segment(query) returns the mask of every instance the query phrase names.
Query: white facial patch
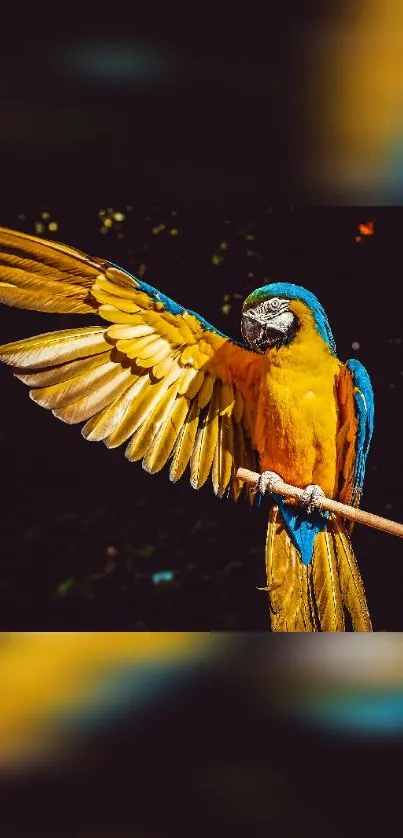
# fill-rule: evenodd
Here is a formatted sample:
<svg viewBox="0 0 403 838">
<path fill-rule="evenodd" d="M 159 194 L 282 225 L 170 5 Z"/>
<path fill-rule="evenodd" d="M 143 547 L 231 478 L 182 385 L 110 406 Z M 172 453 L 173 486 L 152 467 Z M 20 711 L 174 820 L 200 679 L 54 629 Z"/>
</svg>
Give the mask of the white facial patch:
<svg viewBox="0 0 403 838">
<path fill-rule="evenodd" d="M 294 320 L 294 315 L 289 311 L 285 311 L 275 316 L 271 316 L 269 321 L 267 321 L 267 325 L 271 326 L 282 333 L 286 333 L 291 326 Z"/>
<path fill-rule="evenodd" d="M 257 321 L 262 324 L 266 324 L 269 320 L 273 320 L 276 316 L 288 311 L 288 300 L 277 298 L 272 298 L 261 303 L 255 307 L 245 312 L 245 316 Z"/>
<path fill-rule="evenodd" d="M 294 316 L 288 309 L 288 300 L 282 300 L 274 298 L 263 302 L 256 307 L 245 312 L 244 317 L 249 318 L 264 326 L 269 325 L 282 333 L 286 333 L 293 322 Z"/>
</svg>

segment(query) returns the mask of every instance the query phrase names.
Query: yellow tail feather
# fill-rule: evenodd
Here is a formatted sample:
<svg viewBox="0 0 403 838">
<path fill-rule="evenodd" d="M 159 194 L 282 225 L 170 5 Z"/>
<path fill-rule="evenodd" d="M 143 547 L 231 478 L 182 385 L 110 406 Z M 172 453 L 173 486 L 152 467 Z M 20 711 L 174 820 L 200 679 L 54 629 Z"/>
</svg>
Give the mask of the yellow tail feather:
<svg viewBox="0 0 403 838">
<path fill-rule="evenodd" d="M 347 530 L 339 519 L 333 516 L 333 538 L 336 550 L 339 575 L 343 601 L 350 614 L 354 631 L 368 632 L 372 631 L 372 627 L 363 584 Z"/>
<path fill-rule="evenodd" d="M 334 516 L 330 516 L 325 529 L 316 536 L 311 565 L 303 565 L 298 551 L 290 539 L 277 506 L 273 506 L 270 512 L 266 545 L 267 589 L 270 597 L 271 627 L 274 632 L 343 632 L 345 628 L 345 610 L 349 612 L 354 631 L 371 632 L 372 628 L 363 585 L 348 535 L 343 523 Z"/>
<path fill-rule="evenodd" d="M 270 513 L 266 545 L 266 558 L 267 588 L 270 596 L 271 624 L 272 631 L 297 632 L 308 632 L 317 630 L 315 615 L 310 596 L 312 567 L 303 564 L 295 547 L 291 541 L 286 530 L 277 506 L 273 506 Z"/>
</svg>

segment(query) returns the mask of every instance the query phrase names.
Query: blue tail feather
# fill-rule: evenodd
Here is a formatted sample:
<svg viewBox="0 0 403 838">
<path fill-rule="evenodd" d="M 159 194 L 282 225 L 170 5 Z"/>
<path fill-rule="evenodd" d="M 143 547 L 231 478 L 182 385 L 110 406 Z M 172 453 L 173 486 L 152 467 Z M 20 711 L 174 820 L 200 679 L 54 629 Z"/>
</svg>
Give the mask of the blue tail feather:
<svg viewBox="0 0 403 838">
<path fill-rule="evenodd" d="M 305 510 L 299 506 L 290 505 L 281 496 L 274 494 L 269 495 L 270 505 L 274 503 L 279 507 L 287 532 L 292 542 L 300 553 L 302 561 L 304 565 L 309 565 L 312 561 L 314 541 L 317 533 L 324 529 L 329 513 L 325 512 L 315 511 L 309 514 Z M 257 501 L 256 505 L 260 506 L 262 502 L 263 496 L 260 492 L 257 497 Z"/>
</svg>

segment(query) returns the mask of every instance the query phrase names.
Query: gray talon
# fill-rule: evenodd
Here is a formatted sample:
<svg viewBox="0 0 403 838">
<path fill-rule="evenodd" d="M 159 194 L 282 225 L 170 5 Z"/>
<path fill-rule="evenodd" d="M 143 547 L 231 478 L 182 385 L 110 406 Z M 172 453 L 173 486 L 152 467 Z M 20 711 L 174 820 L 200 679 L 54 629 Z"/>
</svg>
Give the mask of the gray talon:
<svg viewBox="0 0 403 838">
<path fill-rule="evenodd" d="M 322 498 L 326 496 L 320 486 L 316 484 L 309 484 L 305 489 L 303 493 L 302 499 L 302 503 L 306 506 L 307 513 L 312 514 L 318 507 L 318 501 Z"/>
<path fill-rule="evenodd" d="M 272 493 L 274 490 L 275 483 L 282 482 L 282 478 L 276 472 L 270 471 L 264 471 L 260 476 L 256 488 L 256 492 L 259 492 L 263 494 L 267 492 Z"/>
</svg>

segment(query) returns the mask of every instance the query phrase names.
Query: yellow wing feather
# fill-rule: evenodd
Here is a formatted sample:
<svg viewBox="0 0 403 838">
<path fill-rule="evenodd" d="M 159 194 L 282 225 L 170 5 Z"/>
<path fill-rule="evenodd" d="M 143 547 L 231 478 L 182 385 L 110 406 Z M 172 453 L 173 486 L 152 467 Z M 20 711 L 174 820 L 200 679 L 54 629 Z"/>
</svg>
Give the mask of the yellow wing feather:
<svg viewBox="0 0 403 838">
<path fill-rule="evenodd" d="M 191 460 L 191 485 L 197 489 L 204 485 L 206 481 L 212 465 L 218 438 L 218 426 L 219 404 L 218 387 L 216 382 L 213 393 L 199 428 Z"/>
<path fill-rule="evenodd" d="M 158 431 L 164 423 L 169 422 L 169 417 L 175 401 L 177 393 L 177 388 L 174 382 L 168 389 L 149 416 L 135 432 L 131 438 L 130 443 L 126 450 L 126 457 L 132 461 L 142 459 L 146 455 L 148 451 L 153 449 L 154 445 L 154 440 Z"/>
<path fill-rule="evenodd" d="M 108 448 L 117 447 L 129 439 L 136 426 L 136 418 L 133 414 L 137 405 L 137 401 L 141 396 L 143 390 L 149 387 L 149 377 L 139 377 L 134 379 L 129 389 L 91 419 L 82 429 L 82 433 L 85 438 L 94 441 L 103 440 Z"/>
<path fill-rule="evenodd" d="M 100 269 L 101 261 L 93 260 L 76 250 L 54 242 L 46 242 L 33 236 L 0 228 L 0 302 L 20 308 L 57 313 L 93 313 L 99 306 L 90 292 Z"/>
<path fill-rule="evenodd" d="M 313 589 L 321 630 L 328 632 L 344 632 L 344 623 L 343 604 L 333 539 L 327 527 L 315 536 L 312 564 Z"/>
<path fill-rule="evenodd" d="M 150 474 L 159 471 L 166 463 L 172 452 L 174 445 L 189 412 L 189 401 L 185 396 L 175 398 L 174 404 L 169 414 L 168 420 L 161 425 L 152 441 L 152 445 L 148 447 L 147 453 L 143 461 L 143 466 Z"/>
<path fill-rule="evenodd" d="M 200 409 L 197 399 L 193 399 L 191 406 L 181 431 L 177 439 L 173 453 L 173 457 L 170 469 L 170 478 L 172 482 L 176 482 L 183 474 L 190 460 L 194 446 L 199 423 Z"/>
<path fill-rule="evenodd" d="M 212 475 L 214 490 L 217 495 L 222 496 L 227 488 L 231 479 L 234 456 L 233 431 L 233 425 L 231 417 L 226 414 L 219 416 L 219 421 L 218 438 L 214 457 Z"/>
<path fill-rule="evenodd" d="M 101 327 L 91 327 L 72 330 L 66 330 L 48 333 L 8 344 L 1 347 L 1 360 L 10 366 L 24 368 L 33 366 L 37 369 L 57 365 L 111 350 L 111 345 L 105 338 L 105 330 Z"/>
<path fill-rule="evenodd" d="M 191 484 L 198 489 L 211 473 L 215 492 L 221 495 L 231 487 L 235 500 L 243 488 L 235 476 L 238 466 L 254 467 L 253 439 L 258 387 L 262 357 L 235 344 L 209 327 L 195 315 L 177 306 L 124 271 L 67 246 L 0 228 L 0 301 L 18 307 L 50 312 L 95 313 L 108 323 L 104 325 L 53 332 L 0 347 L 0 360 L 12 367 L 15 375 L 30 387 L 30 398 L 67 423 L 86 422 L 81 432 L 88 441 L 103 441 L 108 448 L 127 443 L 126 454 L 129 460 L 143 459 L 143 467 L 151 472 L 159 471 L 171 457 L 170 480 L 177 481 L 190 463 Z"/>
</svg>

